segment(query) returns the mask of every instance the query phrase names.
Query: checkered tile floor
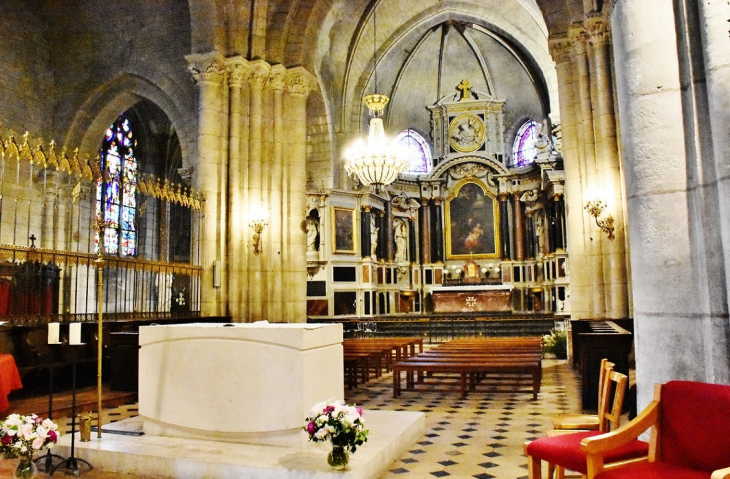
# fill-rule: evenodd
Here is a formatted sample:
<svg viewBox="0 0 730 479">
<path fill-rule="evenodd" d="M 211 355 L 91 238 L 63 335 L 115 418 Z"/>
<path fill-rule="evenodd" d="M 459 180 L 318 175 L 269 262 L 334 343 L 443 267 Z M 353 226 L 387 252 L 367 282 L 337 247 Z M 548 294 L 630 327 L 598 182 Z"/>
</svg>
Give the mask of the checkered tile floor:
<svg viewBox="0 0 730 479">
<path fill-rule="evenodd" d="M 457 394 L 445 393 L 403 392 L 399 398 L 392 398 L 392 375 L 388 374 L 346 393 L 347 403 L 355 403 L 366 409 L 377 409 L 403 411 L 418 411 L 426 413 L 427 432 L 408 452 L 389 466 L 381 478 L 418 478 L 437 477 L 486 479 L 490 478 L 511 479 L 527 478 L 527 466 L 523 451 L 524 442 L 541 436 L 549 429 L 551 414 L 580 411 L 579 387 L 575 373 L 565 360 L 544 360 L 541 391 L 537 400 L 532 400 L 532 393 L 525 390 L 515 393 L 502 392 L 469 394 L 466 400 L 460 400 Z"/>
<path fill-rule="evenodd" d="M 466 400 L 460 400 L 457 394 L 445 393 L 404 392 L 397 400 L 392 397 L 392 374 L 387 374 L 345 393 L 347 402 L 357 404 L 367 410 L 417 411 L 426 413 L 427 432 L 407 452 L 388 467 L 380 479 L 446 477 L 453 479 L 478 478 L 522 479 L 527 477 L 526 459 L 523 454 L 523 443 L 544 434 L 549 428 L 551 415 L 560 412 L 580 412 L 579 388 L 576 375 L 566 360 L 543 360 L 543 376 L 541 390 L 537 400 L 532 400 L 532 393 L 522 387 L 520 392 L 478 392 L 470 394 Z M 101 421 L 105 424 L 137 415 L 137 404 L 131 404 L 105 410 Z M 92 470 L 83 474 L 86 479 L 107 479 L 133 476 Z M 12 461 L 0 461 L 0 474 L 11 470 Z M 70 422 L 62 419 L 58 422 L 70 429 Z"/>
</svg>

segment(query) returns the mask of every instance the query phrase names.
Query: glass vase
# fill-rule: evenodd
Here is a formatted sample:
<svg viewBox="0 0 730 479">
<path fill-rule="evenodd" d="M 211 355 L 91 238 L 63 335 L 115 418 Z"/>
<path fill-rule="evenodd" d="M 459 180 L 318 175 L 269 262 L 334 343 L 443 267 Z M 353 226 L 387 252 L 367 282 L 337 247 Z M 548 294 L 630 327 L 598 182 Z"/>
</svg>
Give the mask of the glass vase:
<svg viewBox="0 0 730 479">
<path fill-rule="evenodd" d="M 340 470 L 345 469 L 349 461 L 349 453 L 345 447 L 341 446 L 333 445 L 332 449 L 328 455 L 327 461 L 331 468 L 335 470 Z"/>
<path fill-rule="evenodd" d="M 20 460 L 14 472 L 14 478 L 21 479 L 31 479 L 37 476 L 37 469 L 35 464 L 32 459 L 32 455 L 21 455 Z"/>
</svg>

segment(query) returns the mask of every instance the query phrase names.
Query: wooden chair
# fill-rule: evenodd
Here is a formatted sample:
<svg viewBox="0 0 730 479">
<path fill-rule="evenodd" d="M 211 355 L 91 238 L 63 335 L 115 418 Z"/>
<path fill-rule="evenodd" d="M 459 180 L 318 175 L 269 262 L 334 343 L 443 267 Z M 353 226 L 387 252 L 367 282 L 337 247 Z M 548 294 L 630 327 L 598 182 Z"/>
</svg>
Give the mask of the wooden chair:
<svg viewBox="0 0 730 479">
<path fill-rule="evenodd" d="M 595 414 L 557 414 L 552 416 L 553 429 L 558 430 L 603 430 L 599 424 L 599 413 Z M 601 360 L 599 376 L 598 395 L 598 404 L 597 411 L 601 411 L 606 412 L 609 405 L 602 402 L 603 397 L 603 389 L 609 371 L 615 367 L 614 363 L 610 362 L 605 358 Z"/>
<path fill-rule="evenodd" d="M 564 468 L 579 472 L 585 478 L 587 474 L 587 465 L 585 453 L 581 450 L 581 441 L 587 438 L 602 435 L 610 429 L 615 429 L 619 426 L 626 384 L 628 380 L 626 375 L 614 371 L 610 369 L 598 400 L 604 405 L 604 410 L 599 411 L 599 423 L 601 429 L 594 431 L 572 432 L 561 434 L 551 435 L 532 441 L 525 446 L 525 453 L 528 458 L 529 479 L 542 479 L 541 461 L 547 461 L 549 474 L 555 468 L 558 478 L 563 478 Z M 641 441 L 635 440 L 626 443 L 623 447 L 611 452 L 606 458 L 606 462 L 610 463 L 644 457 L 648 454 L 648 443 Z M 613 399 L 612 404 L 609 397 L 613 390 Z"/>
<path fill-rule="evenodd" d="M 632 421 L 619 429 L 605 435 L 585 438 L 582 442 L 581 449 L 586 455 L 588 477 L 598 479 L 641 478 L 730 479 L 730 386 L 686 381 L 671 381 L 663 385 L 656 384 L 652 403 Z M 607 457 L 617 449 L 625 447 L 650 427 L 651 431 L 648 456 L 646 460 L 623 465 L 606 465 Z"/>
</svg>

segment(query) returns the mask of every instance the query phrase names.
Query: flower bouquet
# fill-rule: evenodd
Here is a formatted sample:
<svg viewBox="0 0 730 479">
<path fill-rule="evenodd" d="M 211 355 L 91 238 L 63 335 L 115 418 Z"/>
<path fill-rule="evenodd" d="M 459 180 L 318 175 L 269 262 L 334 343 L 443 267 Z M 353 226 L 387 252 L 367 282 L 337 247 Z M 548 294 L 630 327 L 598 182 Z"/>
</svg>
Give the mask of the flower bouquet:
<svg viewBox="0 0 730 479">
<path fill-rule="evenodd" d="M 328 456 L 328 463 L 335 469 L 343 469 L 349 461 L 349 452 L 355 453 L 357 447 L 367 441 L 367 435 L 369 431 L 364 429 L 364 422 L 362 416 L 362 409 L 357 406 L 349 406 L 342 400 L 322 402 L 313 406 L 305 420 L 306 424 L 304 428 L 313 442 L 321 442 L 330 441 L 333 447 Z"/>
<path fill-rule="evenodd" d="M 550 333 L 543 336 L 542 341 L 543 353 L 553 354 L 558 359 L 566 359 L 567 355 L 567 331 L 553 329 Z"/>
<path fill-rule="evenodd" d="M 20 457 L 20 462 L 15 472 L 15 477 L 24 478 L 31 478 L 35 476 L 35 467 L 32 460 L 34 452 L 46 447 L 50 449 L 54 446 L 58 438 L 57 425 L 49 419 L 44 420 L 34 414 L 25 416 L 12 413 L 2 424 L 0 432 L 0 447 L 5 457 L 11 458 Z"/>
</svg>

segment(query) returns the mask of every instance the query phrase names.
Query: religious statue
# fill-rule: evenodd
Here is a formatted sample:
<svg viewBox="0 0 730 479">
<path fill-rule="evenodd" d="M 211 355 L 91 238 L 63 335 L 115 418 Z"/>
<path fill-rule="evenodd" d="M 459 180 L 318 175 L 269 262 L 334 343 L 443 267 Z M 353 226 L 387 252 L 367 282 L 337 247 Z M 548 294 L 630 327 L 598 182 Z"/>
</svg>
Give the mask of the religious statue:
<svg viewBox="0 0 730 479">
<path fill-rule="evenodd" d="M 371 215 L 370 222 L 371 246 L 371 260 L 377 260 L 378 233 L 379 231 L 374 215 Z"/>
<path fill-rule="evenodd" d="M 307 235 L 307 252 L 316 252 L 318 248 L 317 242 L 317 238 L 319 234 L 319 224 L 317 219 L 310 216 L 307 219 L 306 233 Z"/>
<path fill-rule="evenodd" d="M 538 150 L 544 150 L 552 144 L 552 137 L 548 119 L 544 119 L 541 126 L 535 145 Z"/>
<path fill-rule="evenodd" d="M 404 263 L 408 262 L 407 250 L 408 238 L 408 229 L 406 223 L 401 219 L 395 219 L 394 231 L 396 247 L 395 258 L 397 263 Z"/>
</svg>

